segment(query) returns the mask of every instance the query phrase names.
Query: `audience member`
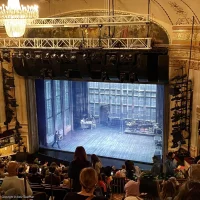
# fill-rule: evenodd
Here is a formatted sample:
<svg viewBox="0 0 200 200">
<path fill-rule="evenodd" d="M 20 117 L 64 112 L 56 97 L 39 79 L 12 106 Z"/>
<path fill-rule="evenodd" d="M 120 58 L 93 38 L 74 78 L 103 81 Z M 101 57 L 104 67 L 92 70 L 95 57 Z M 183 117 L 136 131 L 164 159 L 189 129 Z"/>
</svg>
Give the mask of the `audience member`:
<svg viewBox="0 0 200 200">
<path fill-rule="evenodd" d="M 169 152 L 167 156 L 167 158 L 165 162 L 166 174 L 166 176 L 174 176 L 175 174 L 176 164 L 172 161 L 174 161 L 175 154 L 173 152 Z"/>
<path fill-rule="evenodd" d="M 19 178 L 17 177 L 18 171 L 18 166 L 19 166 L 17 162 L 12 161 L 8 163 L 7 172 L 8 170 L 8 175 L 5 177 L 1 186 L 2 190 L 5 192 L 13 188 L 14 189 L 15 189 L 18 195 L 24 196 L 25 194 L 24 178 Z M 27 193 L 28 196 L 32 195 L 32 191 L 28 182 L 29 181 L 26 181 Z"/>
<path fill-rule="evenodd" d="M 49 169 L 49 176 L 48 174 L 45 178 L 45 184 L 57 185 L 61 185 L 60 184 L 61 181 L 59 176 L 55 175 L 55 170 L 57 169 L 53 166 L 54 167 L 50 166 Z"/>
<path fill-rule="evenodd" d="M 168 181 L 170 180 L 166 181 L 163 183 L 162 192 L 161 190 L 161 195 L 160 195 L 162 200 L 170 200 L 174 199 L 174 198 L 176 194 L 176 186 L 171 182 L 173 181 Z"/>
<path fill-rule="evenodd" d="M 35 164 L 39 165 L 40 163 L 39 159 L 37 158 L 35 158 L 34 163 Z"/>
<path fill-rule="evenodd" d="M 79 181 L 79 177 L 80 173 L 83 168 L 90 167 L 91 165 L 91 163 L 87 160 L 87 156 L 85 150 L 82 146 L 78 146 L 75 151 L 74 158 L 74 160 L 70 163 L 69 168 L 68 175 L 72 182 L 72 187 L 74 192 L 79 192 L 81 190 L 81 186 Z"/>
<path fill-rule="evenodd" d="M 151 174 L 154 176 L 159 176 L 162 172 L 162 166 L 160 161 L 158 157 L 156 156 L 155 155 L 152 159 L 153 161 L 153 165 L 151 169 Z"/>
<path fill-rule="evenodd" d="M 90 168 L 85 168 L 81 171 L 80 176 L 80 180 L 81 188 L 80 192 L 76 193 L 69 193 L 65 196 L 64 200 L 103 200 L 106 198 L 102 197 L 98 197 L 94 196 L 95 187 L 98 181 L 97 173 L 93 168 L 89 167 Z"/>
<path fill-rule="evenodd" d="M 140 186 L 140 178 L 138 178 L 137 181 L 130 180 L 126 183 L 124 187 L 125 193 L 125 197 L 134 197 L 138 198 L 136 197 L 140 196 L 140 188 L 139 190 Z M 126 198 L 125 198 L 126 200 L 128 199 Z"/>
<path fill-rule="evenodd" d="M 141 173 L 141 171 L 139 167 L 138 166 L 134 166 L 134 163 L 133 162 L 128 160 L 128 161 L 125 162 L 126 168 L 126 177 L 131 180 L 135 179 L 134 178 L 134 176 L 139 177 L 140 177 Z"/>
<path fill-rule="evenodd" d="M 115 175 L 117 176 L 115 177 L 126 177 L 126 166 L 124 165 L 122 165 L 122 169 L 118 170 Z"/>
<path fill-rule="evenodd" d="M 106 184 L 103 179 L 102 176 L 102 174 L 99 174 L 98 177 L 98 185 L 102 190 L 104 194 L 107 192 L 107 188 Z"/>
<path fill-rule="evenodd" d="M 38 166 L 37 165 L 33 165 L 32 167 L 31 165 L 31 173 L 29 174 L 28 179 L 30 183 L 36 183 L 41 184 L 42 182 L 41 176 L 42 175 L 38 174 Z"/>
<path fill-rule="evenodd" d="M 183 184 L 181 186 L 179 189 L 178 195 L 173 199 L 175 200 L 199 200 L 200 198 L 200 182 L 196 181 L 194 181 L 190 180 Z"/>
<path fill-rule="evenodd" d="M 92 167 L 96 170 L 97 174 L 100 174 L 101 172 L 102 164 L 99 158 L 94 154 L 93 155 L 92 153 L 91 158 Z"/>
<path fill-rule="evenodd" d="M 0 178 L 4 178 L 5 176 L 5 166 L 3 162 L 0 162 Z"/>
</svg>

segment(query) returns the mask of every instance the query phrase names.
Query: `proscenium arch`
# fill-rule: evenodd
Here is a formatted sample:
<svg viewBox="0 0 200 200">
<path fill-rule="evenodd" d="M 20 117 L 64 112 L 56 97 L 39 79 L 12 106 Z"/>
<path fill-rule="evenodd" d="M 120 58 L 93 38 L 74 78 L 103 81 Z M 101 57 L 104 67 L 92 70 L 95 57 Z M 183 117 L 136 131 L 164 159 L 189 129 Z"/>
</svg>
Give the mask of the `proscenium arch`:
<svg viewBox="0 0 200 200">
<path fill-rule="evenodd" d="M 101 16 L 106 14 L 107 10 L 103 9 L 89 9 L 85 10 L 77 10 L 61 13 L 57 15 L 49 16 L 52 17 L 66 17 L 89 16 Z M 165 38 L 163 43 L 167 44 L 171 43 L 170 35 L 169 34 L 166 28 L 162 25 L 161 25 L 160 21 L 154 18 L 155 19 L 150 19 L 151 21 L 151 23 L 150 27 L 152 25 L 154 30 L 156 27 L 156 31 L 154 32 L 159 32 L 158 36 L 162 36 Z M 119 10 L 115 10 L 115 15 L 134 15 L 138 14 L 139 15 L 143 15 L 141 14 Z M 51 36 L 50 32 L 44 31 L 48 29 L 40 29 L 40 35 L 41 33 L 43 36 L 44 37 L 51 37 Z M 35 29 L 30 29 L 28 34 L 25 36 L 30 37 L 39 37 L 32 34 L 30 33 L 35 31 L 33 30 Z M 56 28 L 52 28 L 49 30 L 56 30 Z M 41 31 L 43 31 L 47 33 L 42 34 L 41 32 Z M 53 35 L 53 37 L 58 37 L 55 35 Z M 155 38 L 158 40 L 160 40 L 160 38 Z M 65 35 L 60 36 L 63 37 L 65 37 Z M 130 26 L 128 25 L 123 25 L 126 26 Z M 151 33 L 150 36 L 152 36 Z M 150 29 L 152 32 L 151 28 Z"/>
</svg>

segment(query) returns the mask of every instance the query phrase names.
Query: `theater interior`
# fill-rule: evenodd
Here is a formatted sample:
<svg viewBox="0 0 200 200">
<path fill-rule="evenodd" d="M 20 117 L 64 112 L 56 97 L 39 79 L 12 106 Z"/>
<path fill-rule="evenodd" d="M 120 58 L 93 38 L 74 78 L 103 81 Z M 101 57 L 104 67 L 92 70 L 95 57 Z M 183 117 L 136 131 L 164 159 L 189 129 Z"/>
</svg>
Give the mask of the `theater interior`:
<svg viewBox="0 0 200 200">
<path fill-rule="evenodd" d="M 33 14 L 27 14 L 27 19 L 19 23 L 6 18 L 0 6 L 0 157 L 12 156 L 20 161 L 37 157 L 41 159 L 45 157 L 52 161 L 57 160 L 69 163 L 73 158 L 73 154 L 77 146 L 84 146 L 88 155 L 97 154 L 105 165 L 120 167 L 125 160 L 131 160 L 143 170 L 150 170 L 153 163 L 152 156 L 158 156 L 164 164 L 168 152 L 174 152 L 176 161 L 187 170 L 200 155 L 200 86 L 200 52 L 200 17 L 198 0 L 139 0 L 76 0 L 72 1 L 64 0 L 20 0 L 21 5 L 38 5 L 39 16 L 33 15 L 37 7 L 29 8 Z M 23 34 L 19 36 L 15 35 L 18 29 L 23 29 L 22 24 L 26 22 Z M 7 4 L 7 0 L 1 0 L 1 4 Z"/>
</svg>

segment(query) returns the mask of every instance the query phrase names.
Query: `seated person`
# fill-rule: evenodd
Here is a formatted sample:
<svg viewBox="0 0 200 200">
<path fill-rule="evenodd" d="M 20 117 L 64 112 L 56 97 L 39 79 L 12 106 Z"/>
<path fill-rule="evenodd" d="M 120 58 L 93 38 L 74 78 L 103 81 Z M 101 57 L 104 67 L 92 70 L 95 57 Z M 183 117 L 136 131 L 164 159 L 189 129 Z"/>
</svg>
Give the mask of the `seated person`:
<svg viewBox="0 0 200 200">
<path fill-rule="evenodd" d="M 13 162 L 9 162 L 7 169 L 8 175 L 5 177 L 1 186 L 1 188 L 5 193 L 9 190 L 13 188 L 16 192 L 18 195 L 23 196 L 25 195 L 25 191 L 24 180 L 23 178 L 19 178 L 17 177 L 18 171 L 18 166 L 19 166 L 17 162 L 11 161 Z M 32 195 L 32 191 L 28 182 L 26 180 L 27 194 L 29 196 L 31 196 Z"/>
<path fill-rule="evenodd" d="M 139 167 L 138 166 L 134 166 L 134 163 L 132 161 L 128 160 L 125 162 L 126 168 L 126 177 L 131 180 L 135 179 L 134 178 L 134 176 L 139 177 L 141 176 L 141 171 Z"/>
<path fill-rule="evenodd" d="M 28 177 L 29 182 L 32 183 L 36 183 L 41 184 L 42 182 L 41 177 L 38 173 L 38 166 L 37 165 L 33 165 L 31 168 L 31 172 Z"/>
<path fill-rule="evenodd" d="M 124 165 L 122 165 L 122 169 L 117 171 L 115 175 L 117 176 L 115 177 L 124 177 L 125 179 L 126 175 L 126 166 Z"/>
<path fill-rule="evenodd" d="M 162 190 L 160 194 L 161 199 L 166 200 L 170 200 L 174 199 L 174 198 L 176 194 L 176 186 L 171 182 L 173 181 L 168 181 L 170 180 L 166 181 L 163 183 L 163 185 Z"/>
<path fill-rule="evenodd" d="M 129 200 L 130 198 L 130 200 L 139 198 L 140 194 L 140 176 L 137 180 L 137 182 L 132 180 L 130 180 L 126 183 L 124 187 L 125 193 L 125 200 Z"/>
<path fill-rule="evenodd" d="M 49 173 L 50 171 L 49 176 L 48 174 L 45 178 L 45 184 L 60 185 L 60 181 L 61 183 L 60 177 L 54 174 L 56 169 L 54 166 L 50 166 L 49 169 Z"/>
<path fill-rule="evenodd" d="M 5 166 L 3 162 L 0 162 L 0 178 L 4 178 L 5 176 Z"/>
<path fill-rule="evenodd" d="M 81 191 L 77 193 L 69 193 L 65 196 L 64 200 L 105 200 L 105 198 L 103 197 L 97 197 L 94 195 L 95 187 L 98 182 L 98 179 L 96 171 L 93 168 L 89 167 L 90 168 L 85 168 L 81 171 L 80 176 L 80 183 L 82 187 Z"/>
<path fill-rule="evenodd" d="M 105 194 L 107 191 L 107 187 L 105 182 L 103 181 L 102 174 L 99 174 L 98 177 L 98 186 L 103 190 L 101 191 Z"/>
</svg>

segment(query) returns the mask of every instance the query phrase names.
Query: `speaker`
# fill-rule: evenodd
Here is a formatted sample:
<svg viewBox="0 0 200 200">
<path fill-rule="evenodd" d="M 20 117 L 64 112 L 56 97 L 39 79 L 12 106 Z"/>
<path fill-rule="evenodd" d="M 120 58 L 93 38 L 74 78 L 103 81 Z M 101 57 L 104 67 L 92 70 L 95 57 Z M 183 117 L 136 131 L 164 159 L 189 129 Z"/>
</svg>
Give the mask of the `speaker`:
<svg viewBox="0 0 200 200">
<path fill-rule="evenodd" d="M 158 82 L 160 82 L 165 83 L 169 81 L 169 56 L 167 55 L 159 55 L 158 58 L 158 69 L 157 67 L 158 75 Z"/>
<path fill-rule="evenodd" d="M 137 56 L 137 78 L 139 82 L 148 82 L 148 55 L 141 54 Z"/>
</svg>

